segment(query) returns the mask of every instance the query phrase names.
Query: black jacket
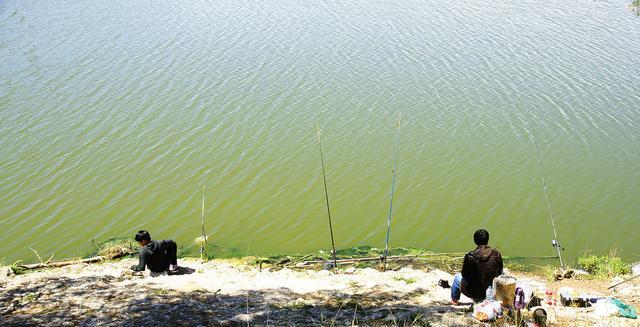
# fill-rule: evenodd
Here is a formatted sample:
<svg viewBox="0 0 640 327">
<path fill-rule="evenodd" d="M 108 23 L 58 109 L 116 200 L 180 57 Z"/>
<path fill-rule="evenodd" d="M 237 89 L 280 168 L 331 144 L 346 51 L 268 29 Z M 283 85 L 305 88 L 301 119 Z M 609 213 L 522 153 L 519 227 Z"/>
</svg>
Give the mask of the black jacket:
<svg viewBox="0 0 640 327">
<path fill-rule="evenodd" d="M 475 300 L 483 300 L 486 296 L 486 290 L 492 283 L 494 278 L 502 274 L 503 270 L 503 264 L 500 252 L 485 245 L 481 245 L 474 250 L 465 255 L 461 274 L 464 280 L 461 289 L 462 293 Z"/>
<path fill-rule="evenodd" d="M 162 240 L 160 241 L 154 240 L 139 249 L 139 261 L 138 265 L 131 268 L 135 271 L 144 271 L 146 266 L 153 272 L 162 272 L 167 270 L 170 262 L 167 253 L 170 248 L 176 248 L 176 243 L 172 240 Z"/>
</svg>

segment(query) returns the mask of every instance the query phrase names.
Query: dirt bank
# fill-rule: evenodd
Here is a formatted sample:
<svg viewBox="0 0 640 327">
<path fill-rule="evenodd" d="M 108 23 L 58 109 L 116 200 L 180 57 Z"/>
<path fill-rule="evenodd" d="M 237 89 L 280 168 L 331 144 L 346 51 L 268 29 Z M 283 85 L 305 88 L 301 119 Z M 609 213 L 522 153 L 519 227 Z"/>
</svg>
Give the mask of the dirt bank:
<svg viewBox="0 0 640 327">
<path fill-rule="evenodd" d="M 135 260 L 125 259 L 120 261 L 95 264 L 79 264 L 0 279 L 0 326 L 45 325 L 49 326 L 72 325 L 137 325 L 142 326 L 161 325 L 210 326 L 227 325 L 318 326 L 382 325 L 397 326 L 410 325 L 453 326 L 482 325 L 470 317 L 467 305 L 452 306 L 449 302 L 449 290 L 436 286 L 439 279 L 452 279 L 452 274 L 438 270 L 403 268 L 397 271 L 381 272 L 370 268 L 360 269 L 352 268 L 338 272 L 281 269 L 277 271 L 258 270 L 257 266 L 245 264 L 241 261 L 227 261 L 217 260 L 201 263 L 194 259 L 182 259 L 179 264 L 186 268 L 183 275 L 151 277 L 146 275 L 134 275 L 128 270 Z M 590 326 L 596 323 L 604 323 L 612 326 L 639 325 L 639 321 L 616 317 L 597 320 L 591 309 L 554 307 L 549 309 L 551 317 L 558 325 L 579 325 Z M 516 275 L 543 294 L 545 289 L 557 289 L 568 284 L 580 292 L 607 295 L 606 282 L 577 281 L 549 282 L 540 277 Z M 636 282 L 624 286 L 611 295 L 621 298 L 627 303 L 640 304 L 640 286 Z"/>
</svg>

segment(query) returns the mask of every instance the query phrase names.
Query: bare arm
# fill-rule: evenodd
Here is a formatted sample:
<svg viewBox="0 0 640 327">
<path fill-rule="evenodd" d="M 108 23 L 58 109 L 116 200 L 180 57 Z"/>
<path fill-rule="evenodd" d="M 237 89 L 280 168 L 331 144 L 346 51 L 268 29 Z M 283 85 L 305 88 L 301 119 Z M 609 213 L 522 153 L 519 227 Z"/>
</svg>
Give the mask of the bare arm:
<svg viewBox="0 0 640 327">
<path fill-rule="evenodd" d="M 142 251 L 140 251 L 139 256 L 139 261 L 138 265 L 135 265 L 130 268 L 134 271 L 144 271 L 145 269 L 146 261 Z"/>
</svg>

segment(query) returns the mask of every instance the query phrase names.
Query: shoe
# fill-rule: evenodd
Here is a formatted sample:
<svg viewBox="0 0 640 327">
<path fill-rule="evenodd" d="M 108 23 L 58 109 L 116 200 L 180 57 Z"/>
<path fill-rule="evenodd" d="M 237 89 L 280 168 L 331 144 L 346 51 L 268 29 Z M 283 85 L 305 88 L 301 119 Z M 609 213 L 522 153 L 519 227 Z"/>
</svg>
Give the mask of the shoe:
<svg viewBox="0 0 640 327">
<path fill-rule="evenodd" d="M 451 288 L 451 286 L 450 286 L 448 281 L 446 280 L 441 279 L 438 281 L 438 285 L 443 288 Z"/>
<path fill-rule="evenodd" d="M 180 269 L 179 268 L 177 265 L 170 265 L 169 270 L 169 272 L 175 273 L 176 272 Z"/>
</svg>

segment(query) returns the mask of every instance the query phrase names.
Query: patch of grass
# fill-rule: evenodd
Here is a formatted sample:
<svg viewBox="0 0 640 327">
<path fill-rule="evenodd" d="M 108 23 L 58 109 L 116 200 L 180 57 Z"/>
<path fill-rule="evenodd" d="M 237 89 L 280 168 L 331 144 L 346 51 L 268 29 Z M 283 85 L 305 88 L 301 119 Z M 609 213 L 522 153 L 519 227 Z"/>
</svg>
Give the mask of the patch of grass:
<svg viewBox="0 0 640 327">
<path fill-rule="evenodd" d="M 451 273 L 460 272 L 461 270 L 463 261 L 462 258 L 458 258 L 447 256 L 443 256 L 439 257 L 432 257 L 428 262 L 428 264 L 438 269 Z"/>
<path fill-rule="evenodd" d="M 551 266 L 542 266 L 541 268 L 540 266 L 541 275 L 546 279 L 551 282 L 556 280 L 556 272 L 558 269 L 558 268 Z"/>
<path fill-rule="evenodd" d="M 357 299 L 351 298 L 336 298 L 331 301 L 327 302 L 328 306 L 339 309 L 341 308 L 344 309 L 349 308 L 353 309 L 357 306 L 358 306 L 359 301 Z"/>
<path fill-rule="evenodd" d="M 156 289 L 152 291 L 152 294 L 157 295 L 166 295 L 170 292 L 168 290 L 164 289 Z"/>
<path fill-rule="evenodd" d="M 410 326 L 419 326 L 430 327 L 431 323 L 428 321 L 426 316 L 420 313 L 414 312 L 413 311 L 409 317 L 411 321 Z"/>
<path fill-rule="evenodd" d="M 609 255 L 597 256 L 598 255 L 588 254 L 578 258 L 578 265 L 586 271 L 592 276 L 598 278 L 608 278 L 620 275 L 631 274 L 631 269 L 630 265 L 624 262 L 621 258 L 617 257 L 615 252 L 613 249 Z"/>
<path fill-rule="evenodd" d="M 640 0 L 633 0 L 629 7 L 636 16 L 640 16 Z"/>
<path fill-rule="evenodd" d="M 457 271 L 461 268 L 462 261 L 462 257 L 456 257 L 460 254 L 445 253 L 439 254 L 430 252 L 425 249 L 417 248 L 409 248 L 399 247 L 389 249 L 389 256 L 404 256 L 408 258 L 403 261 L 388 261 L 388 269 L 392 270 L 405 266 L 409 266 L 417 269 L 433 267 L 449 271 Z M 216 259 L 226 258 L 228 259 L 239 258 L 244 259 L 246 265 L 262 266 L 263 269 L 269 269 L 275 266 L 292 265 L 306 261 L 328 261 L 332 260 L 331 251 L 321 250 L 310 253 L 302 254 L 298 253 L 292 254 L 275 254 L 260 256 L 248 256 L 233 249 L 226 250 L 219 248 L 220 255 Z M 369 246 L 357 246 L 352 248 L 336 249 L 336 256 L 338 260 L 344 259 L 369 258 L 382 258 L 385 250 Z M 338 263 L 340 269 L 349 266 L 359 268 L 366 268 L 381 269 L 382 266 L 379 260 L 372 260 L 347 263 Z M 315 268 L 321 269 L 322 264 L 317 264 Z M 411 258 L 415 256 L 415 260 Z"/>
<path fill-rule="evenodd" d="M 381 249 L 369 246 L 357 246 L 352 248 L 340 249 L 336 250 L 336 255 L 339 257 L 380 257 L 384 255 L 384 249 Z M 406 256 L 417 255 L 427 252 L 423 249 L 415 248 L 395 247 L 397 248 L 390 248 L 388 254 L 390 256 Z"/>
<path fill-rule="evenodd" d="M 14 274 L 19 275 L 25 274 L 29 271 L 28 270 L 20 267 L 23 261 L 22 260 L 18 260 L 8 267 L 12 270 Z"/>
<path fill-rule="evenodd" d="M 508 269 L 508 270 L 516 272 L 520 272 L 527 271 L 527 268 L 523 264 L 515 262 L 505 262 L 504 264 L 504 268 Z"/>
<path fill-rule="evenodd" d="M 416 282 L 416 279 L 414 278 L 396 277 L 394 277 L 394 280 L 400 281 L 404 281 L 407 284 L 411 284 Z"/>
<path fill-rule="evenodd" d="M 368 246 L 357 246 L 352 248 L 340 249 L 336 249 L 336 256 L 361 257 L 368 256 L 374 253 L 381 256 L 384 251 L 379 249 Z"/>
<path fill-rule="evenodd" d="M 354 267 L 358 269 L 371 268 L 380 268 L 377 266 L 380 266 L 380 263 L 376 262 L 359 262 L 354 265 Z"/>
<path fill-rule="evenodd" d="M 136 246 L 130 237 L 113 237 L 104 241 L 96 243 L 92 241 L 94 249 L 88 253 L 83 257 L 88 258 L 98 256 L 103 256 L 110 259 L 123 256 L 130 252 L 134 252 L 137 250 Z"/>
</svg>

